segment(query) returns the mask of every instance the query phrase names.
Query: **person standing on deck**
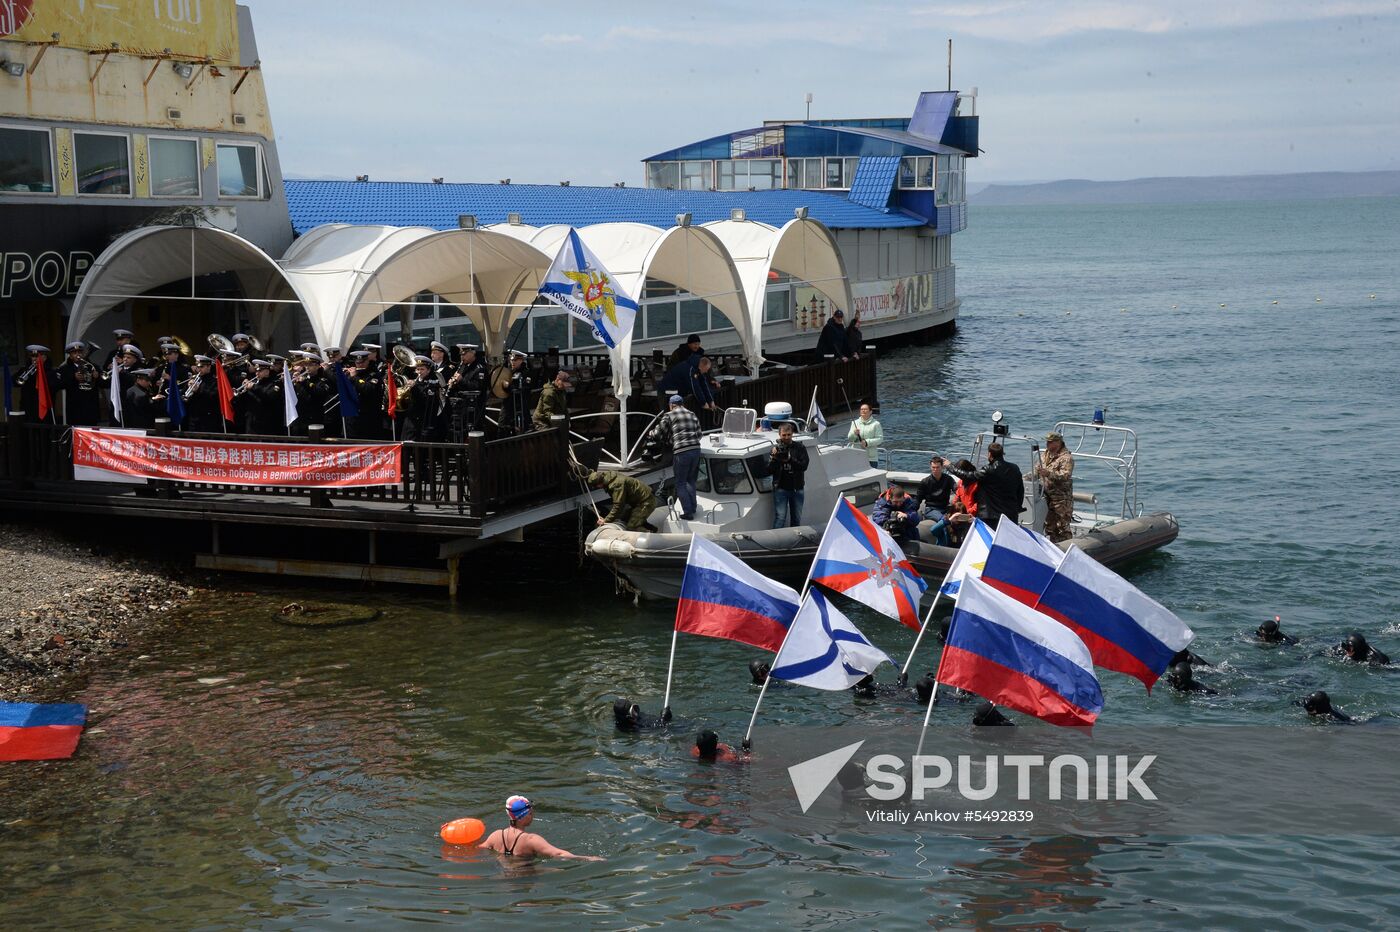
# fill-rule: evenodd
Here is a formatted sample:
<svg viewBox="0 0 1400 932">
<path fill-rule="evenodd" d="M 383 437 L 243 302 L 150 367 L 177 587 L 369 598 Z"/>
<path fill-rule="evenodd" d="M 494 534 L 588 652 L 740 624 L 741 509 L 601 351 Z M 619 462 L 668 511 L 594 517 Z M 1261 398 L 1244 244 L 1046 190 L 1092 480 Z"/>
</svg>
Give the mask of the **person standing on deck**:
<svg viewBox="0 0 1400 932">
<path fill-rule="evenodd" d="M 1065 446 L 1062 434 L 1052 431 L 1046 435 L 1047 445 L 1040 464 L 1035 467 L 1035 474 L 1041 478 L 1047 507 L 1044 534 L 1050 541 L 1058 543 L 1073 537 L 1069 527 L 1072 517 L 1072 501 L 1074 459 Z"/>
<path fill-rule="evenodd" d="M 847 337 L 843 312 L 837 308 L 823 327 L 816 348 L 816 352 L 819 357 L 833 356 L 839 358 L 843 362 L 848 360 L 846 345 Z"/>
<path fill-rule="evenodd" d="M 694 520 L 697 506 L 696 487 L 701 455 L 700 445 L 702 432 L 699 420 L 695 414 L 684 407 L 684 400 L 678 393 L 669 397 L 669 411 L 658 423 L 652 440 L 658 446 L 669 443 L 672 449 L 676 496 L 681 508 L 683 520 Z"/>
<path fill-rule="evenodd" d="M 957 466 L 949 467 L 947 471 L 963 482 L 975 482 L 976 486 L 977 517 L 994 530 L 1001 515 L 1005 514 L 1014 521 L 1018 520 L 1024 497 L 1024 481 L 1019 469 L 1004 459 L 1004 446 L 997 441 L 988 446 L 988 463 L 978 470 L 965 468 L 961 462 Z"/>
<path fill-rule="evenodd" d="M 860 447 L 864 449 L 872 466 L 876 465 L 878 460 L 878 450 L 884 441 L 882 425 L 873 416 L 873 411 L 869 403 L 862 403 L 859 408 L 860 417 L 851 424 L 847 439 L 848 445 Z"/>
<path fill-rule="evenodd" d="M 778 440 L 771 450 L 768 465 L 768 473 L 773 479 L 773 489 L 775 517 L 773 527 L 777 528 L 801 526 L 805 491 L 805 473 L 809 465 L 809 454 L 803 444 L 794 441 L 795 428 L 792 422 L 783 422 L 778 429 Z"/>
<path fill-rule="evenodd" d="M 561 369 L 556 372 L 556 377 L 542 389 L 532 414 L 532 425 L 535 430 L 545 430 L 551 428 L 553 415 L 568 417 L 568 407 L 567 390 L 572 381 L 572 376 L 565 370 Z"/>
</svg>

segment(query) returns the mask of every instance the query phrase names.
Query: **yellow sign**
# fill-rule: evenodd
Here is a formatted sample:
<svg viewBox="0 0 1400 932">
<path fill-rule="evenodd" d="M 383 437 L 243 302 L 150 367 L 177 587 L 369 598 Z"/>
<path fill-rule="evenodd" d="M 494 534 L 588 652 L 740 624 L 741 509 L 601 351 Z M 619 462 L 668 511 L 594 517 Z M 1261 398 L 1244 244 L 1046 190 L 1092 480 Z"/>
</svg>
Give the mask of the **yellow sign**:
<svg viewBox="0 0 1400 932">
<path fill-rule="evenodd" d="M 138 55 L 158 55 L 167 49 L 175 56 L 197 59 L 207 58 L 216 63 L 236 64 L 238 59 L 238 38 L 235 0 L 0 0 L 0 37 L 31 42 L 48 42 L 56 32 L 62 47 L 104 51 L 116 45 L 118 51 Z"/>
</svg>

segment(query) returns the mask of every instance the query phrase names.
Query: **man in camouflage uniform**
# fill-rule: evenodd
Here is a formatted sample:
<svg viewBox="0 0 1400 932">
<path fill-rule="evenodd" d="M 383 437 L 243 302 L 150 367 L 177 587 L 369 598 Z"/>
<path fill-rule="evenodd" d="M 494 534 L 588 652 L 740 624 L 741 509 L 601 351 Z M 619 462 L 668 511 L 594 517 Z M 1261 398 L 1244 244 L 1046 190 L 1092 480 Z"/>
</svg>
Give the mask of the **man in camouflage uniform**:
<svg viewBox="0 0 1400 932">
<path fill-rule="evenodd" d="M 588 485 L 593 488 L 606 488 L 612 500 L 612 507 L 606 516 L 598 519 L 598 526 L 610 523 L 622 523 L 628 531 L 655 530 L 646 520 L 657 507 L 657 499 L 649 486 L 637 479 L 614 471 L 594 471 L 587 476 Z"/>
<path fill-rule="evenodd" d="M 555 379 L 543 387 L 532 415 L 532 423 L 535 430 L 545 430 L 551 428 L 553 416 L 568 416 L 568 407 L 567 390 L 573 380 L 568 372 L 562 369 L 557 372 Z"/>
<path fill-rule="evenodd" d="M 1046 437 L 1047 444 L 1040 464 L 1035 467 L 1035 473 L 1041 479 L 1044 496 L 1047 504 L 1047 512 L 1044 527 L 1045 536 L 1054 542 L 1068 540 L 1072 536 L 1069 525 L 1072 518 L 1073 458 L 1066 448 L 1062 436 L 1056 432 L 1050 432 Z"/>
</svg>

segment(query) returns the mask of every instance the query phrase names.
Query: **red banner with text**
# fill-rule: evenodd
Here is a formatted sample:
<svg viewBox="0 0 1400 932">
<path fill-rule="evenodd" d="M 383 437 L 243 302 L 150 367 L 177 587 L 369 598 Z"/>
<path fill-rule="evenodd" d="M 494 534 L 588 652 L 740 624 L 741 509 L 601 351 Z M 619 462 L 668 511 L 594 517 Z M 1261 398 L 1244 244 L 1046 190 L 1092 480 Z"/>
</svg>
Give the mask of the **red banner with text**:
<svg viewBox="0 0 1400 932">
<path fill-rule="evenodd" d="M 380 486 L 399 483 L 401 474 L 401 445 L 393 444 L 335 445 L 199 440 L 73 428 L 73 460 L 76 478 L 106 479 L 102 473 L 200 483 L 317 488 Z"/>
</svg>

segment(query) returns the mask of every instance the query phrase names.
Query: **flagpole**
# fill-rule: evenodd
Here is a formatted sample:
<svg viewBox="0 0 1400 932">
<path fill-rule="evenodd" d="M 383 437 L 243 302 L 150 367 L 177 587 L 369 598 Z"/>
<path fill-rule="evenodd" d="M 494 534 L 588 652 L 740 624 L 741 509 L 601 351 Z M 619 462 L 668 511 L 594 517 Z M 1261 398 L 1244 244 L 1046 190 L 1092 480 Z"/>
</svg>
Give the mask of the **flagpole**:
<svg viewBox="0 0 1400 932">
<path fill-rule="evenodd" d="M 925 616 L 913 646 L 900 672 L 900 679 L 901 685 L 907 683 L 907 674 L 913 658 L 919 647 L 922 639 L 932 618 L 933 613 L 942 594 L 942 585 L 937 589 L 933 601 Z"/>
<path fill-rule="evenodd" d="M 916 751 L 915 758 L 921 755 L 925 737 L 933 706 L 936 702 L 937 694 L 943 661 L 946 654 L 946 648 L 944 654 L 940 656 L 939 664 L 935 673 L 933 686 L 923 722 Z M 949 639 L 951 639 L 952 626 L 950 622 Z"/>
<path fill-rule="evenodd" d="M 751 751 L 751 738 L 759 710 L 769 684 L 772 678 L 770 666 L 770 674 L 765 677 L 764 681 L 741 746 L 744 751 Z M 781 656 L 784 647 L 806 602 L 807 585 L 805 584 L 800 598 L 798 611 L 789 625 L 774 659 L 773 667 L 777 666 L 777 661 Z"/>
<path fill-rule="evenodd" d="M 807 572 L 802 589 L 799 594 L 800 601 L 805 598 L 811 583 L 817 557 L 821 549 L 821 541 L 819 545 Z M 843 496 L 838 493 L 826 526 L 823 530 L 822 540 L 824 540 L 826 532 L 829 528 L 843 500 Z"/>
<path fill-rule="evenodd" d="M 662 716 L 662 722 L 669 722 L 672 717 L 669 701 L 672 685 L 672 677 L 678 637 L 678 629 L 673 627 L 673 636 L 671 646 L 663 705 Z"/>
</svg>

